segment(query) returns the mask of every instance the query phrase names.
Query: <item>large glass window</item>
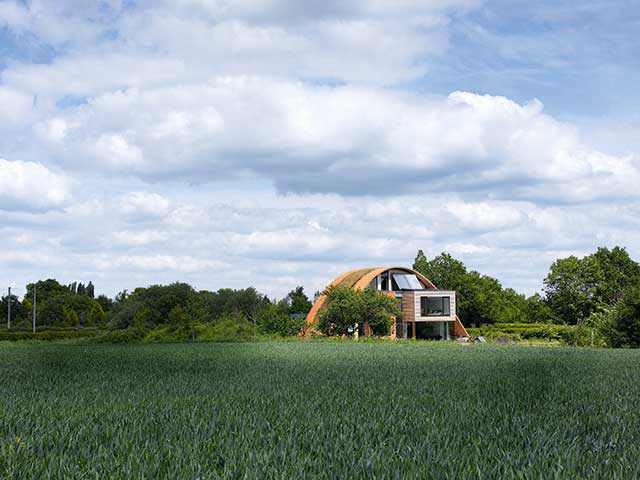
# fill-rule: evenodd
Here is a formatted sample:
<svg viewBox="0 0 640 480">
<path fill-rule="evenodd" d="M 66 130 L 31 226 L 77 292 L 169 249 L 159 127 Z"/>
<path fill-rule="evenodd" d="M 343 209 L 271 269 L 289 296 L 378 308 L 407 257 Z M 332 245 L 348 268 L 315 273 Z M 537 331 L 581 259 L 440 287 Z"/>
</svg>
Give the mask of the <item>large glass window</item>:
<svg viewBox="0 0 640 480">
<path fill-rule="evenodd" d="M 420 290 L 424 288 L 420 283 L 417 278 L 414 274 L 393 274 L 393 278 L 398 287 L 399 290 Z"/>
<path fill-rule="evenodd" d="M 450 297 L 421 297 L 421 316 L 425 317 L 428 316 L 450 316 Z"/>
</svg>

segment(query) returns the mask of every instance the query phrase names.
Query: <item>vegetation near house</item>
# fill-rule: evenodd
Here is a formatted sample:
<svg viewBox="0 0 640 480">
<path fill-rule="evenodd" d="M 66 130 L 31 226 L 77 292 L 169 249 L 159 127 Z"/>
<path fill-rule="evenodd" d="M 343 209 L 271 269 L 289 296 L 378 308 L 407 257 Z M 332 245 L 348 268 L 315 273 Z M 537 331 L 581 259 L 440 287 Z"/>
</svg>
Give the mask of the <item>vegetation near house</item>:
<svg viewBox="0 0 640 480">
<path fill-rule="evenodd" d="M 323 294 L 327 296 L 327 306 L 319 313 L 318 327 L 323 334 L 330 335 L 344 335 L 352 333 L 355 327 L 371 329 L 374 335 L 387 335 L 392 324 L 394 317 L 398 318 L 402 316 L 396 299 L 385 294 L 372 289 L 356 290 L 343 286 L 331 286 Z"/>
<path fill-rule="evenodd" d="M 572 256 L 554 261 L 544 281 L 544 296 L 537 294 L 527 297 L 507 288 L 503 288 L 498 280 L 467 269 L 463 263 L 444 252 L 429 261 L 421 250 L 414 261 L 414 269 L 431 279 L 438 287 L 455 290 L 459 293 L 458 312 L 464 325 L 497 324 L 555 324 L 572 326 L 559 337 L 571 344 L 586 345 L 603 344 L 614 346 L 640 347 L 640 317 L 631 305 L 636 297 L 635 291 L 640 283 L 640 264 L 632 259 L 624 248 L 616 247 L 610 249 L 601 247 L 594 253 L 583 258 Z"/>
<path fill-rule="evenodd" d="M 471 335 L 550 340 L 576 345 L 640 346 L 640 316 L 638 305 L 640 278 L 640 264 L 633 260 L 623 247 L 602 248 L 582 258 L 572 256 L 554 261 L 544 281 L 544 292 L 527 297 L 501 285 L 498 280 L 470 269 L 446 252 L 429 259 L 420 250 L 412 268 L 426 277 L 440 289 L 454 291 L 456 295 L 455 311 Z M 215 339 L 251 339 L 258 335 L 293 336 L 304 326 L 304 318 L 312 305 L 302 287 L 295 287 L 281 300 L 270 299 L 252 287 L 237 290 L 225 288 L 214 291 L 197 291 L 187 284 L 156 285 L 120 292 L 113 300 L 103 295 L 96 296 L 93 282 L 64 285 L 52 278 L 28 285 L 23 300 L 14 295 L 1 297 L 0 322 L 6 326 L 7 305 L 11 301 L 12 331 L 0 331 L 0 338 L 23 338 L 31 329 L 33 292 L 37 290 L 37 324 L 40 337 L 46 337 L 45 330 L 57 330 L 50 337 L 63 336 L 65 329 L 78 331 L 68 336 L 90 335 L 83 330 L 98 329 L 103 341 L 138 341 L 149 338 L 160 342 L 164 337 L 172 341 Z M 330 298 L 319 319 L 319 331 L 329 335 L 340 335 L 351 332 L 356 324 L 361 331 L 367 328 L 375 335 L 387 335 L 392 317 L 401 318 L 394 299 L 369 288 L 357 294 L 350 289 L 334 288 L 325 291 Z"/>
</svg>

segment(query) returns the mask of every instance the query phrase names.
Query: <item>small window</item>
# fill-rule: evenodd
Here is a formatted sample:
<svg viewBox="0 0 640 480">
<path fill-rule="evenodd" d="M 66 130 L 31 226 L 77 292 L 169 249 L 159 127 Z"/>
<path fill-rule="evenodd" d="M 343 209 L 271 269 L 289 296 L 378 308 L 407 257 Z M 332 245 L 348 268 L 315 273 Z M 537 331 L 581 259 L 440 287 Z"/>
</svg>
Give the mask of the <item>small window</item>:
<svg viewBox="0 0 640 480">
<path fill-rule="evenodd" d="M 430 316 L 450 316 L 450 297 L 421 297 L 421 316 L 425 317 Z"/>
<path fill-rule="evenodd" d="M 389 289 L 389 277 L 388 272 L 383 272 L 380 276 L 380 280 L 381 290 L 384 291 L 388 291 Z"/>
</svg>

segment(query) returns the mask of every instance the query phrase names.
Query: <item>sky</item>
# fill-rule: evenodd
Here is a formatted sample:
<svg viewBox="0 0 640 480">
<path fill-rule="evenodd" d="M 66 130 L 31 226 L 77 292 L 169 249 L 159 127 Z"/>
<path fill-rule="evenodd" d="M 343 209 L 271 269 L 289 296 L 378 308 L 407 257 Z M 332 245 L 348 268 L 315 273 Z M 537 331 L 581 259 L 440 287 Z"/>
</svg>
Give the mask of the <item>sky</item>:
<svg viewBox="0 0 640 480">
<path fill-rule="evenodd" d="M 640 259 L 640 9 L 640 0 L 531 1 L 429 0 L 0 0 L 0 282 L 22 295 L 26 284 L 50 276 L 64 283 L 93 281 L 97 293 L 112 295 L 141 286 L 184 281 L 199 289 L 254 287 L 272 297 L 282 297 L 298 284 L 311 294 L 348 269 L 389 265 L 410 266 L 419 248 L 430 258 L 444 251 L 524 294 L 538 292 L 552 262 L 559 257 L 589 254 L 599 246 L 625 245 L 633 258 Z"/>
</svg>

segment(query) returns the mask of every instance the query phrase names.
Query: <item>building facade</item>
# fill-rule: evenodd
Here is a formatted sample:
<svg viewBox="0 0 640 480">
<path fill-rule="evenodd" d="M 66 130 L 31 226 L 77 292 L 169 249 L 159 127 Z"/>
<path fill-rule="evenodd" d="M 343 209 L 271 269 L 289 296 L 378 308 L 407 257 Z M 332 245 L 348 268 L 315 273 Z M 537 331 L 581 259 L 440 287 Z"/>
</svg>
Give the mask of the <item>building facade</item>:
<svg viewBox="0 0 640 480">
<path fill-rule="evenodd" d="M 397 298 L 403 318 L 395 320 L 389 334 L 392 338 L 410 338 L 442 340 L 469 336 L 456 313 L 456 291 L 440 290 L 429 280 L 418 272 L 405 267 L 383 267 L 362 269 L 348 272 L 333 280 L 328 286 L 343 286 L 359 290 L 371 288 Z M 322 294 L 315 302 L 307 317 L 307 324 L 313 325 L 327 298 Z M 365 327 L 364 334 L 370 334 Z"/>
</svg>

